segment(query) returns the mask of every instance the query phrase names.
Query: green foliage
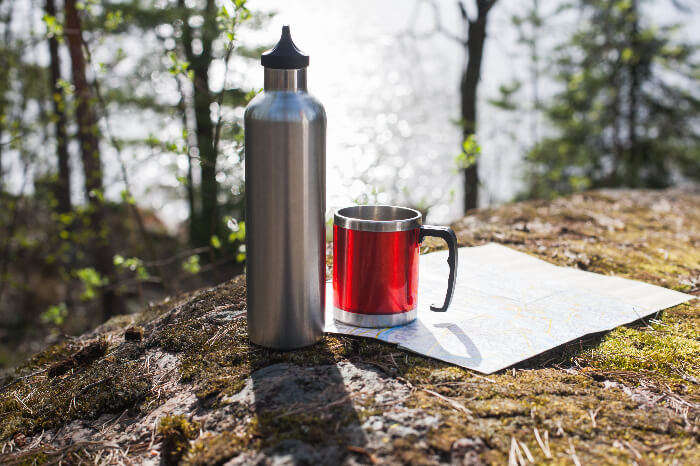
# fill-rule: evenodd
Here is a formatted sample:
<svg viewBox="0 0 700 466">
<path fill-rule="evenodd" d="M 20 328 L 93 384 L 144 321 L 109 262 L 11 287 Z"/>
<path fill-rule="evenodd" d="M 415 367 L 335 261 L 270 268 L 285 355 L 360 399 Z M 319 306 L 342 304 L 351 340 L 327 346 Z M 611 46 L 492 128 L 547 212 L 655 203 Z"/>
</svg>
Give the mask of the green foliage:
<svg viewBox="0 0 700 466">
<path fill-rule="evenodd" d="M 55 16 L 52 16 L 47 14 L 43 16 L 43 21 L 46 27 L 47 31 L 47 37 L 57 37 L 58 39 L 62 39 L 63 33 L 63 24 L 60 23 Z"/>
<path fill-rule="evenodd" d="M 246 1 L 83 0 L 78 6 L 84 35 L 83 53 L 93 99 L 88 103 L 100 122 L 93 127 L 99 148 L 120 150 L 121 174 L 116 164 L 106 164 L 103 188 L 86 193 L 94 206 L 81 205 L 84 195 L 74 199 L 72 212 L 57 212 L 56 187 L 61 180 L 56 176 L 59 112 L 54 112 L 54 104 L 63 112 L 70 151 L 76 140 L 76 88 L 71 82 L 71 61 L 64 42 L 63 2 L 56 2 L 59 12 L 44 15 L 45 2 L 0 2 L 0 24 L 5 32 L 0 50 L 0 243 L 4 258 L 0 262 L 0 317 L 13 316 L 4 327 L 28 329 L 40 322 L 62 326 L 65 332 L 78 333 L 98 323 L 99 294 L 114 291 L 119 299 L 144 299 L 139 281 L 150 279 L 149 272 L 165 282 L 164 275 L 200 272 L 203 262 L 228 258 L 244 261 L 245 226 L 231 236 L 222 219 L 244 217 L 242 107 L 260 91 L 243 86 L 238 73 L 230 73 L 219 88 L 209 88 L 196 98 L 192 72 L 198 63 L 213 76 L 222 66 L 253 58 L 258 61 L 261 48 L 254 44 L 243 46 L 241 32 L 258 28 L 266 16 L 249 10 Z M 195 243 L 207 254 L 186 258 L 178 247 L 187 247 L 165 232 L 148 203 L 156 195 L 159 204 L 187 199 L 193 227 L 211 227 Z M 48 37 L 58 39 L 60 63 L 57 90 L 50 88 L 52 71 L 46 60 L 36 60 L 38 50 L 47 56 Z M 159 166 L 162 183 L 153 183 L 146 187 L 120 179 L 144 166 Z M 193 117 L 196 100 L 214 124 L 201 130 Z M 217 169 L 207 174 L 215 189 L 202 189 L 202 175 L 194 172 L 209 163 Z M 199 136 L 206 132 L 218 160 L 206 160 Z M 218 203 L 206 219 L 202 208 L 204 191 Z M 112 271 L 95 265 L 101 242 L 115 248 L 99 258 L 100 264 L 115 265 Z M 32 289 L 38 275 L 46 287 L 38 293 Z M 104 217 L 101 228 L 92 229 L 91 218 Z M 17 205 L 21 207 L 16 229 L 11 225 Z M 78 172 L 83 166 L 70 164 L 69 171 Z M 71 319 L 66 319 L 67 307 L 59 301 L 69 303 Z M 133 212 L 141 213 L 142 223 L 138 224 Z M 138 37 L 141 47 L 133 47 L 133 37 Z M 93 204 L 110 211 L 102 215 Z M 132 185 L 136 191 L 118 188 Z M 125 123 L 130 131 L 121 131 Z"/>
<path fill-rule="evenodd" d="M 188 257 L 185 261 L 183 261 L 181 266 L 182 270 L 190 274 L 196 274 L 200 272 L 201 268 L 199 255 L 193 255 Z"/>
<path fill-rule="evenodd" d="M 503 110 L 514 111 L 519 109 L 519 105 L 515 100 L 517 93 L 522 88 L 522 83 L 516 80 L 508 84 L 503 84 L 499 86 L 499 97 L 496 99 L 489 99 L 489 103 L 494 106 L 503 109 Z"/>
<path fill-rule="evenodd" d="M 170 60 L 170 65 L 168 69 L 170 73 L 174 76 L 182 75 L 187 77 L 191 81 L 193 77 L 193 72 L 189 68 L 189 62 L 186 61 L 179 58 L 176 52 L 172 51 L 167 53 L 167 55 Z"/>
<path fill-rule="evenodd" d="M 45 311 L 40 316 L 41 321 L 45 324 L 50 324 L 55 326 L 59 326 L 63 324 L 68 313 L 68 310 L 66 304 L 62 302 L 57 305 L 51 306 Z"/>
<path fill-rule="evenodd" d="M 121 10 L 111 11 L 107 12 L 106 18 L 104 24 L 105 30 L 110 32 L 116 30 L 124 21 L 123 14 Z"/>
<path fill-rule="evenodd" d="M 182 157 L 173 157 L 173 162 L 168 168 L 178 183 L 179 190 L 172 190 L 172 183 L 164 183 L 165 189 L 180 195 L 186 194 L 191 215 L 189 232 L 191 245 L 197 247 L 212 246 L 217 255 L 230 252 L 222 243 L 228 233 L 222 220 L 226 216 L 243 217 L 244 192 L 242 188 L 243 150 L 243 130 L 241 118 L 233 110 L 245 106 L 256 93 L 233 82 L 231 75 L 225 74 L 222 89 L 211 89 L 201 84 L 193 85 L 197 76 L 205 76 L 213 65 L 229 68 L 229 60 L 239 57 L 259 59 L 260 48 L 241 47 L 239 33 L 243 24 L 252 29 L 258 28 L 267 16 L 250 11 L 245 0 L 231 0 L 212 2 L 158 2 L 151 0 L 109 0 L 101 3 L 104 10 L 95 16 L 92 28 L 116 41 L 121 40 L 123 34 L 131 35 L 136 27 L 146 40 L 154 35 L 159 41 L 148 43 L 157 46 L 146 54 L 133 73 L 120 80 L 112 80 L 112 87 L 103 89 L 103 93 L 118 108 L 134 107 L 155 112 L 158 118 L 170 120 L 174 115 L 194 114 L 194 118 L 182 118 L 181 137 L 169 135 L 146 135 L 126 142 L 133 146 L 147 147 L 155 151 L 187 156 L 185 165 Z M 159 92 L 152 91 L 163 86 L 177 90 L 181 97 L 174 106 L 171 100 L 166 105 Z M 204 137 L 213 128 L 215 138 Z M 195 170 L 200 170 L 200 176 L 191 176 Z M 215 104 L 218 112 L 209 112 Z M 215 166 L 217 171 L 208 170 L 208 166 Z M 219 218 L 205 218 L 214 215 Z"/>
<path fill-rule="evenodd" d="M 135 273 L 139 280 L 145 280 L 151 277 L 150 276 L 142 260 L 138 258 L 134 257 L 130 258 L 125 258 L 120 255 L 115 255 L 113 260 L 114 264 L 118 269 L 125 270 Z"/>
<path fill-rule="evenodd" d="M 240 263 L 245 261 L 247 256 L 246 255 L 246 246 L 245 244 L 241 244 L 238 248 L 238 252 L 236 256 L 236 261 Z"/>
<path fill-rule="evenodd" d="M 96 198 L 99 202 L 103 203 L 104 201 L 104 194 L 102 190 L 94 189 L 89 191 L 89 197 L 92 198 Z"/>
<path fill-rule="evenodd" d="M 186 148 L 182 141 L 174 141 L 162 140 L 158 138 L 154 135 L 150 134 L 143 142 L 149 147 L 153 149 L 157 148 L 165 152 L 169 152 L 178 154 L 182 154 L 186 153 Z M 183 140 L 187 140 L 186 132 L 183 136 Z"/>
<path fill-rule="evenodd" d="M 229 242 L 234 243 L 232 242 L 238 241 L 242 242 L 245 241 L 246 233 L 246 229 L 245 222 L 236 222 L 234 219 L 230 218 L 227 221 L 227 225 L 231 231 L 228 238 Z"/>
<path fill-rule="evenodd" d="M 526 178 L 528 196 L 549 197 L 558 194 L 592 188 L 616 186 L 658 188 L 668 186 L 677 172 L 688 178 L 700 179 L 700 135 L 699 131 L 700 97 L 697 86 L 692 84 L 697 77 L 698 63 L 697 48 L 692 45 L 673 41 L 675 27 L 656 27 L 648 24 L 642 16 L 641 0 L 579 0 L 581 18 L 578 28 L 567 41 L 557 48 L 550 68 L 562 88 L 544 107 L 544 113 L 556 131 L 555 135 L 540 141 L 527 155 L 528 168 Z"/>
<path fill-rule="evenodd" d="M 475 135 L 471 134 L 462 144 L 462 151 L 456 158 L 456 162 L 459 169 L 465 169 L 477 163 L 478 159 L 481 154 L 481 148 L 478 143 Z"/>
<path fill-rule="evenodd" d="M 131 193 L 127 190 L 123 190 L 120 194 L 123 202 L 127 204 L 133 205 L 135 204 L 135 200 Z"/>
<path fill-rule="evenodd" d="M 75 272 L 76 276 L 81 282 L 85 288 L 81 296 L 81 299 L 86 300 L 90 300 L 95 299 L 98 295 L 98 289 L 108 284 L 109 280 L 105 277 L 101 277 L 99 273 L 92 267 L 87 267 L 85 268 L 79 269 Z"/>
<path fill-rule="evenodd" d="M 246 7 L 247 0 L 225 0 L 221 8 L 217 17 L 220 29 L 225 32 L 227 39 L 232 43 L 236 38 L 236 30 L 238 24 L 251 18 L 251 11 Z"/>
<path fill-rule="evenodd" d="M 245 222 L 236 222 L 235 219 L 229 218 L 227 221 L 227 225 L 231 231 L 228 238 L 229 243 L 233 243 L 238 242 L 239 244 L 237 248 L 236 261 L 240 263 L 244 262 L 246 258 L 246 248 L 245 244 L 246 232 L 246 227 Z"/>
</svg>

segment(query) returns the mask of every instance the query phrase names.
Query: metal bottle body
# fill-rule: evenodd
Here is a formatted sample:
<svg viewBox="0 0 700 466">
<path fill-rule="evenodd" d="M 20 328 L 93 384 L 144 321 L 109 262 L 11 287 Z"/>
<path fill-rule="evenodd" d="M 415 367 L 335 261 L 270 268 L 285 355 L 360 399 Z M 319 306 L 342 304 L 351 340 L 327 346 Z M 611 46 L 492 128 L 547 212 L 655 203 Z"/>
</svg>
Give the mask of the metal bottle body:
<svg viewBox="0 0 700 466">
<path fill-rule="evenodd" d="M 265 90 L 251 101 L 245 111 L 245 146 L 247 289 L 248 333 L 253 343 L 272 348 L 287 350 L 314 344 L 323 335 L 325 300 L 325 151 L 326 118 L 323 106 L 306 92 L 306 69 L 280 70 L 265 68 Z"/>
</svg>

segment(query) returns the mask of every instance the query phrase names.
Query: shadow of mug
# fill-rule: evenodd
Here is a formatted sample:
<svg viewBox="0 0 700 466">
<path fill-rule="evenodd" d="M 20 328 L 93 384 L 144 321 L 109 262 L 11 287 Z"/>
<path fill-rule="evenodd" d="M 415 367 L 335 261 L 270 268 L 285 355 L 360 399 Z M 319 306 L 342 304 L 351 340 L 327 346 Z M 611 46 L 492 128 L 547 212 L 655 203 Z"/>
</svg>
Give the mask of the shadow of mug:
<svg viewBox="0 0 700 466">
<path fill-rule="evenodd" d="M 437 328 L 447 328 L 460 342 L 463 345 L 466 352 L 469 356 L 465 357 L 461 356 L 462 363 L 477 366 L 482 362 L 482 356 L 480 352 L 469 336 L 465 333 L 461 327 L 453 323 L 440 323 L 432 325 Z M 441 346 L 445 352 L 447 351 Z"/>
<path fill-rule="evenodd" d="M 374 329 L 355 327 L 349 333 L 353 335 L 373 338 L 390 343 L 401 344 L 403 348 L 437 359 L 464 366 L 477 367 L 483 360 L 482 354 L 468 335 L 455 323 L 445 323 L 425 324 L 420 318 L 421 312 L 430 312 L 421 308 L 417 320 L 402 326 Z M 445 338 L 456 338 L 464 350 L 455 352 L 449 350 L 444 346 L 445 342 L 436 337 L 436 333 L 442 333 Z M 446 330 L 442 332 L 435 332 L 435 328 Z M 396 335 L 397 331 L 401 331 L 401 339 Z M 429 329 L 428 324 L 434 329 Z"/>
</svg>

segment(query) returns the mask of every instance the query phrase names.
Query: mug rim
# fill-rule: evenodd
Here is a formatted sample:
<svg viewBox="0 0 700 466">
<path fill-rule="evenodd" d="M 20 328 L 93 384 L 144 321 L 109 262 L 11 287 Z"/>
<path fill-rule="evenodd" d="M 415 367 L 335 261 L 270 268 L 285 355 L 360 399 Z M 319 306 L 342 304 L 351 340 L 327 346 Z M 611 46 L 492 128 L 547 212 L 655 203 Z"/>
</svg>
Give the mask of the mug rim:
<svg viewBox="0 0 700 466">
<path fill-rule="evenodd" d="M 359 205 L 357 206 L 350 206 L 338 209 L 334 215 L 334 224 L 343 228 L 356 231 L 387 232 L 406 231 L 420 228 L 422 221 L 422 214 L 417 210 L 405 207 L 386 205 Z M 404 218 L 391 218 L 398 215 Z M 364 217 L 380 217 L 378 218 L 362 218 Z M 385 221 L 381 217 L 388 217 Z"/>
</svg>

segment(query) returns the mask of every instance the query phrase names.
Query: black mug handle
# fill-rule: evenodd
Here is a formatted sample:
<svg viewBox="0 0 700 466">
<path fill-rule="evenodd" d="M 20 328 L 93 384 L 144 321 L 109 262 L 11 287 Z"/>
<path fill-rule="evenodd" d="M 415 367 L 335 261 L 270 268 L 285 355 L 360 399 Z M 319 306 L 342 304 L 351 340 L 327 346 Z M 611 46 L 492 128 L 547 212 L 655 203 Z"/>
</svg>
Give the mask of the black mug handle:
<svg viewBox="0 0 700 466">
<path fill-rule="evenodd" d="M 456 277 L 456 273 L 458 264 L 457 243 L 457 239 L 453 230 L 449 227 L 424 225 L 420 227 L 419 242 L 422 242 L 423 238 L 427 236 L 432 236 L 442 238 L 447 243 L 449 251 L 448 262 L 450 269 L 447 291 L 442 307 L 430 306 L 430 309 L 435 312 L 442 312 L 446 311 L 450 304 L 453 296 Z"/>
</svg>

